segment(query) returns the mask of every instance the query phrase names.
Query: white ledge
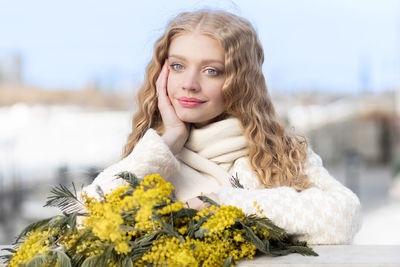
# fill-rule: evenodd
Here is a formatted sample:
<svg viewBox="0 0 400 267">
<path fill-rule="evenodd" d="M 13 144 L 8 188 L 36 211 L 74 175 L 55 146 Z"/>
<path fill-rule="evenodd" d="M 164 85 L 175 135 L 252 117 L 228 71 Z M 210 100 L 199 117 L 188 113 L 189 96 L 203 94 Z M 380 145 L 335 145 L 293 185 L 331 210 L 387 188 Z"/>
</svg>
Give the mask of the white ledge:
<svg viewBox="0 0 400 267">
<path fill-rule="evenodd" d="M 237 266 L 244 267 L 251 267 L 271 265 L 280 267 L 289 266 L 294 266 L 298 267 L 307 266 L 322 266 L 326 267 L 341 266 L 350 266 L 354 267 L 359 266 L 400 266 L 400 245 L 396 246 L 386 245 L 329 245 L 325 246 L 311 246 L 320 256 L 303 256 L 299 254 L 290 254 L 286 256 L 272 257 L 261 256 L 249 261 L 243 261 Z"/>
<path fill-rule="evenodd" d="M 353 267 L 366 266 L 400 266 L 400 245 L 328 245 L 326 246 L 311 246 L 320 256 L 303 256 L 299 254 L 291 254 L 286 256 L 274 257 L 261 256 L 253 259 L 253 260 L 242 261 L 236 266 L 245 267 L 258 267 L 270 265 L 282 267 L 287 266 L 294 266 L 298 267 L 309 266 L 321 266 L 325 267 L 342 266 L 349 266 Z M 0 249 L 7 247 L 8 246 L 0 246 Z M 6 266 L 0 263 L 1 267 Z M 0 251 L 0 255 L 5 253 Z"/>
</svg>

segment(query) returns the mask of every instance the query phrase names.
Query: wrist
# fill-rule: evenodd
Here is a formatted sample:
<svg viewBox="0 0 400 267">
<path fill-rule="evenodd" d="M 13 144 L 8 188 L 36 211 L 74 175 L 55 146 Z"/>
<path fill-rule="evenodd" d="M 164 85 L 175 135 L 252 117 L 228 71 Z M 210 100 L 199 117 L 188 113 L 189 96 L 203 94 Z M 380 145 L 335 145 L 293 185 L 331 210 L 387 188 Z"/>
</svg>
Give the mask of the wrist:
<svg viewBox="0 0 400 267">
<path fill-rule="evenodd" d="M 166 131 L 161 137 L 163 140 L 167 145 L 173 154 L 175 155 L 179 153 L 183 146 L 186 141 L 187 137 L 185 137 L 185 133 L 176 132 L 170 131 Z"/>
</svg>

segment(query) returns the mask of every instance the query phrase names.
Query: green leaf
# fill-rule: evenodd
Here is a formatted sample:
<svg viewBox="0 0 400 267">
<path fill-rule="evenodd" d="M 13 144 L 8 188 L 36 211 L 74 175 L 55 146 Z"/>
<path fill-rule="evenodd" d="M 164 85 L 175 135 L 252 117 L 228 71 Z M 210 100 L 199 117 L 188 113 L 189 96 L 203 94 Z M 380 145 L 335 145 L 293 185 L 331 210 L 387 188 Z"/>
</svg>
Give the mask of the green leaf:
<svg viewBox="0 0 400 267">
<path fill-rule="evenodd" d="M 245 239 L 251 243 L 256 246 L 256 248 L 267 255 L 270 255 L 270 252 L 265 245 L 261 239 L 255 234 L 251 228 L 246 225 L 242 223 L 242 226 L 245 232 Z"/>
<path fill-rule="evenodd" d="M 57 257 L 57 261 L 60 265 L 60 267 L 71 267 L 71 261 L 70 259 L 63 251 L 59 250 L 53 250 Z"/>
<path fill-rule="evenodd" d="M 17 250 L 13 248 L 4 248 L 0 250 L 2 251 L 6 251 L 11 253 L 15 253 Z"/>
<path fill-rule="evenodd" d="M 77 192 L 74 183 L 72 183 L 73 191 L 73 192 L 63 185 L 59 185 L 59 187 L 56 187 L 50 190 L 51 194 L 47 199 L 47 201 L 44 207 L 50 206 L 52 207 L 56 207 L 60 208 L 63 212 L 71 213 L 77 211 L 84 211 L 85 207 L 83 203 L 81 202 L 77 196 Z"/>
<path fill-rule="evenodd" d="M 221 267 L 230 267 L 235 264 L 234 260 L 232 256 L 229 256 L 229 258 L 228 256 L 222 264 Z"/>
<path fill-rule="evenodd" d="M 287 244 L 281 244 L 273 248 L 271 248 L 271 255 L 278 256 L 284 256 L 293 253 L 298 253 L 302 255 L 318 256 L 318 255 L 313 249 L 306 246 L 299 246 Z"/>
<path fill-rule="evenodd" d="M 176 192 L 175 189 L 174 189 L 169 197 L 170 198 L 172 202 L 177 202 L 178 201 L 176 196 Z"/>
<path fill-rule="evenodd" d="M 238 188 L 242 188 L 242 189 L 244 188 L 242 184 L 241 186 L 239 179 L 238 180 L 238 175 L 236 172 L 235 176 L 231 176 L 230 178 L 230 182 L 233 187 Z"/>
<path fill-rule="evenodd" d="M 74 252 L 74 255 L 78 246 L 84 241 L 92 240 L 94 236 L 92 232 L 88 230 L 87 230 L 81 235 L 80 235 L 76 241 L 69 250 L 69 251 Z M 85 250 L 81 252 L 83 254 L 87 251 Z M 73 261 L 74 263 L 76 259 L 74 257 Z M 80 258 L 79 256 L 78 258 Z"/>
<path fill-rule="evenodd" d="M 118 174 L 118 177 L 124 179 L 132 188 L 136 188 L 140 183 L 140 181 L 133 173 L 127 172 L 122 172 Z"/>
<path fill-rule="evenodd" d="M 134 262 L 138 260 L 145 254 L 150 250 L 151 246 L 147 246 L 149 247 L 140 247 L 135 249 L 131 251 L 130 255 L 131 255 L 130 259 Z"/>
<path fill-rule="evenodd" d="M 189 208 L 184 208 L 180 210 L 172 213 L 174 218 L 186 218 L 184 217 L 192 218 L 197 214 L 198 210 Z"/>
<path fill-rule="evenodd" d="M 220 204 L 219 204 L 210 198 L 206 196 L 197 196 L 197 198 L 198 198 L 202 201 L 214 206 L 219 207 L 220 207 Z"/>
<path fill-rule="evenodd" d="M 189 222 L 187 233 L 188 233 L 189 238 L 193 238 L 195 236 L 195 232 L 199 230 L 202 224 L 206 221 L 207 221 L 208 217 L 201 217 L 199 221 L 197 222 L 193 220 Z"/>
<path fill-rule="evenodd" d="M 262 240 L 264 245 L 264 246 L 266 250 L 266 251 L 270 251 L 270 243 L 268 239 L 264 239 Z"/>
<path fill-rule="evenodd" d="M 108 259 L 112 258 L 113 254 L 113 252 L 115 244 L 114 245 L 113 243 L 105 247 L 105 249 L 102 255 L 103 258 Z"/>
<path fill-rule="evenodd" d="M 75 213 L 70 214 L 67 216 L 68 218 L 67 224 L 69 225 L 71 230 L 73 231 L 77 230 L 77 227 L 76 226 L 78 213 L 77 212 L 73 212 Z"/>
<path fill-rule="evenodd" d="M 95 190 L 98 195 L 100 199 L 100 201 L 104 201 L 106 200 L 104 194 L 104 193 L 102 189 L 99 185 L 97 185 Z"/>
<path fill-rule="evenodd" d="M 254 225 L 259 232 L 268 231 L 270 237 L 269 239 L 277 240 L 281 240 L 281 241 L 288 238 L 288 236 L 285 230 L 275 225 L 272 221 L 265 217 L 257 217 L 257 215 L 253 214 L 251 215 L 246 216 L 247 225 Z"/>
<path fill-rule="evenodd" d="M 114 248 L 114 246 L 112 245 L 108 245 L 110 246 L 107 246 L 102 254 L 90 257 L 84 260 L 84 261 L 81 266 L 82 267 L 108 267 L 107 259 L 115 260 L 114 256 L 112 252 Z"/>
<path fill-rule="evenodd" d="M 82 267 L 98 267 L 102 265 L 101 258 L 101 256 L 100 255 L 96 255 L 85 259 L 81 266 Z"/>
<path fill-rule="evenodd" d="M 133 263 L 131 259 L 129 257 L 125 257 L 123 261 L 122 262 L 121 266 L 128 267 L 133 267 Z"/>
<path fill-rule="evenodd" d="M 56 228 L 67 228 L 72 231 L 75 231 L 76 229 L 76 220 L 78 213 L 76 212 L 70 213 L 72 214 L 63 213 L 63 215 L 54 216 L 49 222 L 49 227 Z"/>
<path fill-rule="evenodd" d="M 306 255 L 319 256 L 312 248 L 304 246 L 291 246 L 289 249 L 294 253 L 298 253 L 302 255 Z"/>
<path fill-rule="evenodd" d="M 194 234 L 195 238 L 202 239 L 206 233 L 210 232 L 209 231 L 208 229 L 200 229 L 196 231 L 195 232 Z"/>
<path fill-rule="evenodd" d="M 130 241 L 137 244 L 137 246 L 144 247 L 150 245 L 155 241 L 157 237 L 160 233 L 158 232 L 153 232 L 151 233 L 136 239 L 135 241 Z M 132 247 L 134 247 L 133 245 Z"/>
<path fill-rule="evenodd" d="M 4 254 L 0 256 L 0 259 L 4 261 L 4 263 L 9 263 L 9 262 L 13 256 L 13 255 L 16 251 L 16 249 L 10 248 L 4 248 L 0 250 L 2 251 L 6 251 L 10 253 L 11 254 Z"/>
<path fill-rule="evenodd" d="M 71 256 L 71 262 L 73 266 L 81 266 L 84 260 L 85 260 L 85 256 L 81 254 L 75 253 L 74 252 Z"/>
<path fill-rule="evenodd" d="M 162 227 L 160 231 L 164 232 L 165 233 L 175 237 L 179 239 L 181 243 L 184 243 L 184 241 L 181 235 L 176 231 L 175 230 L 172 225 L 169 224 L 163 221 L 158 215 L 154 214 L 152 214 L 152 218 L 156 219 L 161 225 L 161 227 Z"/>
<path fill-rule="evenodd" d="M 29 261 L 26 266 L 29 267 L 41 267 L 45 265 L 47 263 L 49 263 L 49 258 L 47 254 L 40 254 L 36 256 Z"/>
<path fill-rule="evenodd" d="M 22 238 L 26 236 L 30 232 L 40 228 L 47 228 L 49 222 L 53 217 L 45 219 L 44 219 L 30 224 L 23 229 L 19 235 L 18 235 L 14 244 L 17 244 L 20 240 Z"/>
<path fill-rule="evenodd" d="M 136 231 L 151 232 L 156 231 L 153 229 L 144 229 L 136 228 L 131 226 L 125 225 L 120 225 L 120 227 L 119 227 L 121 231 Z"/>
</svg>

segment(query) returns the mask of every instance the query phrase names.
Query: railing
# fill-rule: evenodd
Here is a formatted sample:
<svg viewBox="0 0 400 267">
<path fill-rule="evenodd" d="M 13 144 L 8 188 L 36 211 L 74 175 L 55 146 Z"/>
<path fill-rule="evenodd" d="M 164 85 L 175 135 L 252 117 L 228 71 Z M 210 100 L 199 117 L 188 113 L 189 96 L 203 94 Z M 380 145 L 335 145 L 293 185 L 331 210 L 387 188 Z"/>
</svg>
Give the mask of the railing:
<svg viewBox="0 0 400 267">
<path fill-rule="evenodd" d="M 257 257 L 252 260 L 246 261 L 242 261 L 237 265 L 240 267 L 258 267 L 270 265 L 283 267 L 286 266 L 294 266 L 298 267 L 307 266 L 321 266 L 326 267 L 341 266 L 339 267 L 346 266 L 356 267 L 363 266 L 393 266 L 400 267 L 400 245 L 395 245 L 391 246 L 387 245 L 338 245 L 336 246 L 330 245 L 328 246 L 312 246 L 319 255 L 318 257 L 310 256 L 304 256 L 297 254 L 291 254 L 286 256 L 276 257 Z M 0 249 L 7 247 L 5 246 L 0 246 Z M 0 263 L 0 267 L 6 266 Z M 0 255 L 5 253 L 0 251 Z"/>
</svg>

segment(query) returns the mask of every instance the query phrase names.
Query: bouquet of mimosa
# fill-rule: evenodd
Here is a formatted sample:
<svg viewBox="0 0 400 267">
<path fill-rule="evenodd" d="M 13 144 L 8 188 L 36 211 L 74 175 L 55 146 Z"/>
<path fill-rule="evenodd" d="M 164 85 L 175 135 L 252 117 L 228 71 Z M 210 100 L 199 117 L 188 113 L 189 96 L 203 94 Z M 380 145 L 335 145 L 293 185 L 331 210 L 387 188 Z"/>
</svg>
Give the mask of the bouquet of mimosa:
<svg viewBox="0 0 400 267">
<path fill-rule="evenodd" d="M 90 197 L 84 193 L 79 195 L 74 186 L 70 189 L 62 185 L 53 189 L 45 206 L 58 206 L 63 214 L 39 221 L 27 226 L 17 238 L 13 249 L 6 249 L 11 253 L 5 257 L 10 267 L 21 266 L 137 266 L 232 266 L 242 259 L 252 259 L 257 253 L 272 256 L 285 255 L 291 253 L 299 253 L 305 255 L 318 255 L 307 244 L 296 240 L 282 229 L 273 224 L 268 218 L 255 215 L 247 215 L 239 208 L 232 206 L 223 206 L 204 196 L 198 196 L 201 200 L 208 203 L 208 207 L 200 211 L 186 207 L 181 201 L 177 201 L 174 196 L 173 186 L 158 175 L 150 175 L 139 181 L 133 174 L 125 172 L 118 175 L 127 182 L 126 186 L 118 188 L 109 194 L 105 194 L 98 188 L 99 198 Z"/>
</svg>

